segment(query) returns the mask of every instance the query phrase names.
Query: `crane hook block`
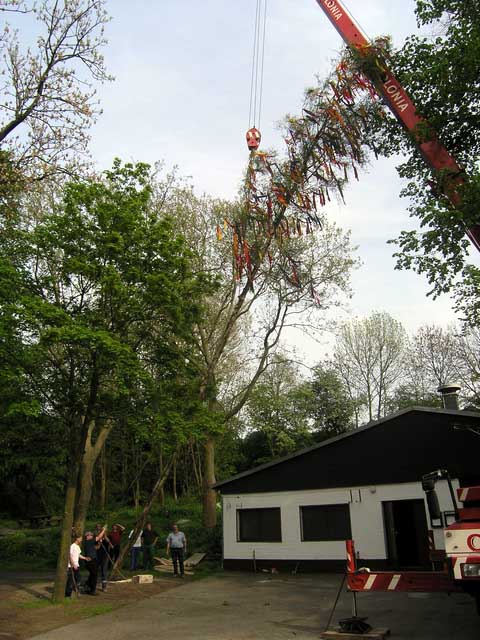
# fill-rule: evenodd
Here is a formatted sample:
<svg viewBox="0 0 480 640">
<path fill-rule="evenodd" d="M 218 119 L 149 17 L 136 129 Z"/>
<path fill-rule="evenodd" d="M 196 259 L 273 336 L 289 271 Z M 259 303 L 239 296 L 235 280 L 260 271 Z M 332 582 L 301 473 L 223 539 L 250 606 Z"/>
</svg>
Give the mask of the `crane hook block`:
<svg viewBox="0 0 480 640">
<path fill-rule="evenodd" d="M 246 137 L 247 145 L 250 151 L 256 151 L 260 144 L 261 138 L 261 134 L 259 130 L 254 127 L 249 129 L 246 133 Z"/>
</svg>

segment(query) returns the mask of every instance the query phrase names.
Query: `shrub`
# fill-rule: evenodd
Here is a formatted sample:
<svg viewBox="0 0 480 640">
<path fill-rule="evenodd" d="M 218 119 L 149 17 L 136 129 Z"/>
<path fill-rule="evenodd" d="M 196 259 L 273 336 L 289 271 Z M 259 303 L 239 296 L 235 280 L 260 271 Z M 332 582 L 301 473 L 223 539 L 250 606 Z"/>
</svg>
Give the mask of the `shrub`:
<svg viewBox="0 0 480 640">
<path fill-rule="evenodd" d="M 52 529 L 37 531 L 21 531 L 5 536 L 0 537 L 0 562 L 3 566 L 8 565 L 23 566 L 25 565 L 32 568 L 43 567 L 55 567 L 59 544 L 59 529 Z"/>
</svg>

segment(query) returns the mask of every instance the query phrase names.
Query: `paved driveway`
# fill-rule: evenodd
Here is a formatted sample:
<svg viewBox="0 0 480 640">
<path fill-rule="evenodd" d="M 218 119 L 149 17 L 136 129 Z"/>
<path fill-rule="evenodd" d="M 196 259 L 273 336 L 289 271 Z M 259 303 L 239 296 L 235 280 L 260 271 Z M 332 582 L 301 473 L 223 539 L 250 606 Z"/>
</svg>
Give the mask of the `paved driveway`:
<svg viewBox="0 0 480 640">
<path fill-rule="evenodd" d="M 115 611 L 37 636 L 34 640 L 91 640 L 95 637 L 103 637 L 111 640 L 175 638 L 181 640 L 278 640 L 282 639 L 313 640 L 325 628 L 341 578 L 335 575 L 286 576 L 281 574 L 271 577 L 266 574 L 227 574 L 186 583 L 180 587 Z M 473 600 L 462 594 L 449 597 L 442 594 L 359 594 L 359 615 L 368 616 L 371 625 L 390 627 L 394 640 L 477 640 L 480 636 L 480 618 L 476 614 Z M 333 620 L 350 615 L 351 609 L 351 594 L 343 593 Z M 96 601 L 100 604 L 101 596 Z"/>
</svg>

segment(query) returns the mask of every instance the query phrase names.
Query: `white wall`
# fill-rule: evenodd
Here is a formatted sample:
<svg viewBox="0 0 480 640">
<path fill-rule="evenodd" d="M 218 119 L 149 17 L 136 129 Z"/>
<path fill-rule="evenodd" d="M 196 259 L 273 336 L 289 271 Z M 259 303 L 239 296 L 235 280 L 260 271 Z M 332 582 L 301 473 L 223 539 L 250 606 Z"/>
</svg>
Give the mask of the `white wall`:
<svg viewBox="0 0 480 640">
<path fill-rule="evenodd" d="M 345 559 L 345 543 L 341 541 L 302 542 L 301 538 L 300 517 L 300 506 L 349 503 L 352 533 L 356 549 L 362 559 L 386 559 L 387 553 L 383 519 L 382 501 L 426 498 L 420 482 L 358 487 L 342 489 L 299 491 L 258 494 L 230 495 L 223 495 L 223 519 L 224 559 L 252 559 L 254 549 L 257 559 L 305 560 L 328 559 Z M 261 508 L 264 507 L 281 507 L 282 542 L 275 543 L 237 542 L 237 510 L 243 508 Z M 450 511 L 452 507 L 448 486 L 445 481 L 439 481 L 436 488 L 442 511 Z M 442 529 L 434 530 L 436 547 L 443 548 L 443 540 Z M 427 527 L 431 529 L 426 502 L 425 509 L 427 516 Z M 458 487 L 458 482 L 454 480 L 454 487 Z"/>
</svg>

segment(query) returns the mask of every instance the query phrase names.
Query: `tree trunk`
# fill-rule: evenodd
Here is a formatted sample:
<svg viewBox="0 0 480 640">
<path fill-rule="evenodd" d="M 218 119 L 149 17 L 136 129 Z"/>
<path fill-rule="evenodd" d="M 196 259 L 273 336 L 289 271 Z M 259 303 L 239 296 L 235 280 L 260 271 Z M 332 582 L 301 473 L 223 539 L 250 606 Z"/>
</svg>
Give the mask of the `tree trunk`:
<svg viewBox="0 0 480 640">
<path fill-rule="evenodd" d="M 85 418 L 78 421 L 74 420 L 69 426 L 69 435 L 70 449 L 67 467 L 66 489 L 65 493 L 64 508 L 59 549 L 57 561 L 53 595 L 51 599 L 55 602 L 62 600 L 65 596 L 65 589 L 67 577 L 67 570 L 70 546 L 72 541 L 72 528 L 74 516 L 74 508 L 80 467 L 80 463 L 85 446 L 88 432 L 88 427 Z"/>
<path fill-rule="evenodd" d="M 196 455 L 193 443 L 192 441 L 190 444 L 190 450 L 192 462 L 192 465 L 194 473 L 195 483 L 197 490 L 200 490 L 202 486 L 201 474 L 197 465 Z"/>
<path fill-rule="evenodd" d="M 173 464 L 173 470 L 172 487 L 173 497 L 176 504 L 178 500 L 177 491 L 177 469 L 176 460 Z"/>
<path fill-rule="evenodd" d="M 199 474 L 199 489 L 201 490 L 203 486 L 203 470 L 202 459 L 201 450 L 198 442 L 197 440 L 196 447 L 196 448 L 198 459 L 197 469 Z"/>
<path fill-rule="evenodd" d="M 215 443 L 213 437 L 208 437 L 204 446 L 204 462 L 203 495 L 203 526 L 208 529 L 216 527 L 216 492 L 211 486 L 216 482 L 215 475 Z"/>
<path fill-rule="evenodd" d="M 140 504 L 140 482 L 138 478 L 137 478 L 134 483 L 134 489 L 133 487 L 134 497 L 134 505 L 135 511 L 138 511 Z"/>
<path fill-rule="evenodd" d="M 121 457 L 121 479 L 122 495 L 126 494 L 129 487 L 128 488 L 127 479 L 127 456 L 125 452 Z"/>
<path fill-rule="evenodd" d="M 86 449 L 81 462 L 77 485 L 77 498 L 75 504 L 73 526 L 76 533 L 82 534 L 84 529 L 86 517 L 91 497 L 93 482 L 93 470 L 95 465 L 95 461 L 92 449 Z"/>
<path fill-rule="evenodd" d="M 160 446 L 159 459 L 159 477 L 163 477 L 163 451 L 162 446 Z M 164 486 L 162 485 L 159 492 L 159 502 L 160 506 L 164 507 L 165 505 L 165 495 Z"/>
<path fill-rule="evenodd" d="M 60 547 L 57 561 L 54 588 L 52 599 L 55 603 L 61 600 L 65 597 L 65 589 L 67 577 L 67 570 L 70 546 L 72 541 L 72 528 L 78 473 L 78 464 L 74 464 L 69 474 L 68 474 L 61 533 Z"/>
<path fill-rule="evenodd" d="M 169 462 L 164 469 L 162 474 L 158 479 L 136 523 L 132 534 L 130 537 L 126 546 L 122 548 L 119 556 L 115 564 L 112 569 L 112 576 L 119 572 L 125 557 L 129 552 L 141 532 L 144 528 L 148 515 L 152 507 L 164 485 L 169 475 L 178 453 L 178 447 Z"/>
<path fill-rule="evenodd" d="M 182 474 L 183 480 L 183 482 L 182 495 L 186 495 L 189 496 L 190 494 L 190 471 L 186 463 L 188 455 L 187 456 L 187 451 L 185 451 L 184 456 L 184 466 Z"/>
<path fill-rule="evenodd" d="M 100 459 L 100 486 L 98 506 L 101 511 L 105 511 L 106 504 L 107 490 L 107 464 L 106 447 L 105 444 L 102 448 Z"/>
<path fill-rule="evenodd" d="M 107 422 L 102 425 L 94 444 L 92 444 L 92 434 L 96 424 L 93 420 L 89 426 L 84 451 L 81 462 L 77 488 L 77 496 L 74 515 L 74 530 L 78 533 L 83 533 L 87 513 L 91 498 L 94 467 L 112 427 L 112 422 Z"/>
</svg>

